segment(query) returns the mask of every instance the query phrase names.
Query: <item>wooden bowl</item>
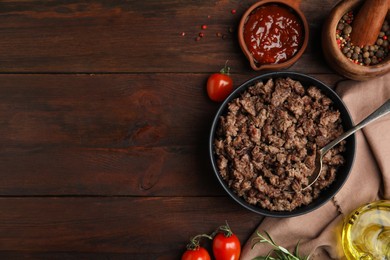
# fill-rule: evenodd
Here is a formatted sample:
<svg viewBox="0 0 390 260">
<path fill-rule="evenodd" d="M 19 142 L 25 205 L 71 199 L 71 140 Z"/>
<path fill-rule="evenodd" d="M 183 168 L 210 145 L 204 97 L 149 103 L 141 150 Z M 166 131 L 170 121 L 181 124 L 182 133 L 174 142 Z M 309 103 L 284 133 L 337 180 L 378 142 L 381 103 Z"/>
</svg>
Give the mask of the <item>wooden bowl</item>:
<svg viewBox="0 0 390 260">
<path fill-rule="evenodd" d="M 252 68 L 257 71 L 262 70 L 276 70 L 290 67 L 293 64 L 301 57 L 305 50 L 307 46 L 309 37 L 309 27 L 306 19 L 304 15 L 299 8 L 300 0 L 264 0 L 257 2 L 247 9 L 240 21 L 238 31 L 238 36 L 239 44 L 242 50 L 249 61 Z M 286 61 L 280 63 L 272 64 L 259 64 L 255 61 L 246 44 L 244 40 L 244 26 L 248 18 L 255 9 L 266 4 L 275 4 L 292 10 L 297 16 L 301 21 L 303 28 L 303 41 L 301 47 L 295 55 Z"/>
<path fill-rule="evenodd" d="M 362 0 L 351 0 L 347 1 L 342 1 L 333 8 L 323 27 L 322 34 L 322 47 L 326 62 L 333 68 L 333 70 L 345 77 L 355 80 L 361 81 L 366 80 L 385 74 L 390 71 L 390 55 L 383 61 L 376 65 L 369 66 L 365 66 L 353 63 L 342 52 L 338 47 L 336 40 L 336 30 L 338 23 L 344 14 L 350 11 L 357 9 L 364 1 Z"/>
</svg>

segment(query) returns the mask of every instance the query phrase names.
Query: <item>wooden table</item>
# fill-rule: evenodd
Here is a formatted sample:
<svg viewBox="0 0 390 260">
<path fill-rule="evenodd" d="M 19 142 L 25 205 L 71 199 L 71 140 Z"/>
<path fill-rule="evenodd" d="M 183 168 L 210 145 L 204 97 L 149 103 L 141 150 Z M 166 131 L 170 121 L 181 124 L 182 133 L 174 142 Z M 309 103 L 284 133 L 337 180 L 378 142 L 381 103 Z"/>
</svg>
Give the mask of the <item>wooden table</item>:
<svg viewBox="0 0 390 260">
<path fill-rule="evenodd" d="M 228 59 L 236 86 L 248 79 L 262 73 L 252 71 L 237 43 L 236 31 L 241 15 L 254 1 L 215 1 L 99 0 L 23 1 L 12 0 L 0 2 L 0 194 L 0 259 L 179 259 L 189 238 L 195 234 L 211 232 L 227 220 L 243 244 L 263 218 L 243 208 L 227 196 L 216 180 L 209 161 L 207 145 L 211 122 L 219 104 L 210 101 L 205 91 L 205 83 L 209 74 L 219 70 Z M 303 0 L 300 7 L 307 17 L 311 31 L 308 48 L 302 58 L 288 70 L 309 74 L 332 86 L 342 78 L 333 72 L 326 64 L 322 55 L 320 40 L 321 26 L 337 0 Z M 205 37 L 196 40 L 201 31 Z M 200 29 L 204 23 L 208 29 Z"/>
</svg>

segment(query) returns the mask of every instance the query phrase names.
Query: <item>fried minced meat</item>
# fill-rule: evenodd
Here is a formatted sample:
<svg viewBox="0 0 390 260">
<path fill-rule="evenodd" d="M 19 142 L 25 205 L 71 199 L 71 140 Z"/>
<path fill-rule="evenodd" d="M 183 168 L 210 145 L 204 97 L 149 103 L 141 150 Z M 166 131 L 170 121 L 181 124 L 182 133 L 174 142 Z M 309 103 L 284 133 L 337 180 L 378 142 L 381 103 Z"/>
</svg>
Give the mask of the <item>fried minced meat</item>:
<svg viewBox="0 0 390 260">
<path fill-rule="evenodd" d="M 343 133 L 340 114 L 332 105 L 332 101 L 327 97 L 315 86 L 303 87 L 300 82 L 287 78 L 279 78 L 274 80 L 270 78 L 265 84 L 260 81 L 250 87 L 237 98 L 230 101 L 227 107 L 227 113 L 220 117 L 219 125 L 215 137 L 214 146 L 219 172 L 230 188 L 249 203 L 273 211 L 291 211 L 300 206 L 309 204 L 320 194 L 321 190 L 329 186 L 335 179 L 338 167 L 344 164 L 345 141 L 329 151 L 324 157 L 322 174 L 314 185 L 303 191 L 299 191 L 308 184 L 308 178 L 313 172 L 316 151 Z M 299 192 L 291 193 L 291 189 Z"/>
</svg>

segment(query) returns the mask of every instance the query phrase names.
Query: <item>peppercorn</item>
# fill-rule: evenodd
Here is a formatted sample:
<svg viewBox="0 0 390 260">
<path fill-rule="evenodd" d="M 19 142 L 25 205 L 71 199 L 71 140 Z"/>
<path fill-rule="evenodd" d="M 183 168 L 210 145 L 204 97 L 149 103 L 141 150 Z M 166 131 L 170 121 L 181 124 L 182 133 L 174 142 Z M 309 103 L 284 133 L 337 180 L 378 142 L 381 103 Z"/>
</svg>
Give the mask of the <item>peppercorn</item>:
<svg viewBox="0 0 390 260">
<path fill-rule="evenodd" d="M 343 33 L 347 35 L 351 33 L 352 31 L 352 27 L 351 26 L 347 24 L 347 25 L 344 26 Z"/>
<path fill-rule="evenodd" d="M 376 53 L 376 55 L 375 56 L 379 58 L 382 58 L 384 55 L 384 51 L 381 49 L 379 49 Z"/>
<path fill-rule="evenodd" d="M 350 49 L 349 47 L 345 46 L 342 50 L 342 51 L 345 55 Z"/>
<path fill-rule="evenodd" d="M 345 26 L 344 27 L 344 23 L 340 22 L 339 21 L 337 28 L 338 30 L 342 31 L 343 30 Z"/>
<path fill-rule="evenodd" d="M 370 55 L 371 54 L 367 51 L 366 50 L 363 54 L 364 59 L 365 58 L 368 58 Z"/>
<path fill-rule="evenodd" d="M 382 45 L 383 43 L 383 39 L 379 38 L 378 40 L 377 38 L 376 44 L 378 45 Z"/>
<path fill-rule="evenodd" d="M 360 51 L 360 47 L 356 46 L 355 45 L 354 51 L 355 53 L 359 53 Z"/>
</svg>

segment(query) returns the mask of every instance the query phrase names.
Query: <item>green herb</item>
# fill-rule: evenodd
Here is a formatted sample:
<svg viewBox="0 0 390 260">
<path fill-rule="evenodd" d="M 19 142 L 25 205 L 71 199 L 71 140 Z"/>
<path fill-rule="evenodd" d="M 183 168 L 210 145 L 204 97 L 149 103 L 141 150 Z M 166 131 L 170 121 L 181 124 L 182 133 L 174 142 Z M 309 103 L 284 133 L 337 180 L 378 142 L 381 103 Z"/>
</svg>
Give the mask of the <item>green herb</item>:
<svg viewBox="0 0 390 260">
<path fill-rule="evenodd" d="M 261 234 L 261 233 L 257 231 L 256 233 L 258 237 L 256 237 L 251 241 L 255 243 L 252 246 L 252 250 L 257 244 L 262 243 L 266 243 L 270 244 L 273 248 L 266 256 L 259 256 L 253 259 L 254 260 L 308 260 L 309 258 L 308 256 L 304 257 L 299 256 L 299 241 L 297 244 L 295 248 L 294 253 L 291 253 L 285 248 L 276 244 L 268 233 L 265 231 L 263 232 L 267 235 L 265 236 Z M 271 254 L 275 254 L 275 257 L 271 256 Z"/>
</svg>

